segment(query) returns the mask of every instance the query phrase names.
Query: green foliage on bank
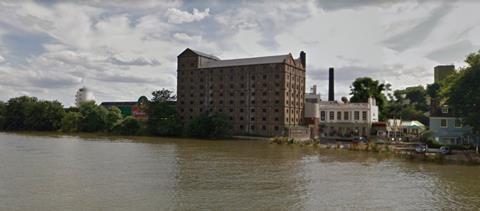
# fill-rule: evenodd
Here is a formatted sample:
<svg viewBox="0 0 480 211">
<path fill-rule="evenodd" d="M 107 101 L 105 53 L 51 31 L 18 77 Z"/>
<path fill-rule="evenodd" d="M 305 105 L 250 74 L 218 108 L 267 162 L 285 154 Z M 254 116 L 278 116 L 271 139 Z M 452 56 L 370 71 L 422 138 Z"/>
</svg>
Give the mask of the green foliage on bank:
<svg viewBox="0 0 480 211">
<path fill-rule="evenodd" d="M 77 107 L 63 108 L 62 104 L 56 101 L 52 101 L 38 100 L 37 98 L 25 96 L 13 98 L 6 102 L 0 102 L 0 131 L 46 131 L 79 132 L 108 133 L 122 135 L 176 136 L 189 136 L 201 138 L 223 138 L 229 136 L 230 123 L 227 117 L 221 114 L 204 114 L 191 120 L 191 124 L 184 126 L 179 119 L 175 105 L 175 96 L 171 90 L 163 89 L 152 93 L 153 97 L 149 100 L 145 98 L 146 103 L 140 107 L 148 114 L 148 120 L 138 120 L 131 116 L 123 117 L 120 110 L 116 107 L 106 108 L 93 102 L 86 102 Z"/>
<path fill-rule="evenodd" d="M 230 136 L 229 132 L 231 125 L 226 115 L 220 113 L 212 114 L 204 113 L 193 119 L 188 126 L 188 130 L 187 134 L 190 136 L 200 138 L 224 138 Z"/>
</svg>

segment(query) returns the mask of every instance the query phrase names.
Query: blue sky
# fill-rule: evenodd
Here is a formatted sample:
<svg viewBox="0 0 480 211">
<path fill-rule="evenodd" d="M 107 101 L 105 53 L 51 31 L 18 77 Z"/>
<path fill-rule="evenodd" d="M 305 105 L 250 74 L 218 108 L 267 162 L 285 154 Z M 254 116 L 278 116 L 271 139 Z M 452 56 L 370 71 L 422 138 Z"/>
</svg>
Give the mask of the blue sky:
<svg viewBox="0 0 480 211">
<path fill-rule="evenodd" d="M 348 95 L 350 83 L 357 77 L 366 76 L 391 83 L 395 89 L 420 84 L 424 85 L 433 81 L 433 66 L 440 64 L 454 64 L 461 67 L 466 54 L 477 51 L 480 47 L 480 4 L 473 0 L 457 1 L 410 0 L 406 1 L 354 0 L 335 1 L 323 0 L 289 1 L 180 1 L 173 0 L 159 1 L 99 1 L 4 1 L 0 0 L 0 100 L 22 95 L 32 95 L 43 99 L 58 100 L 67 106 L 72 105 L 76 90 L 83 86 L 90 87 L 98 102 L 105 101 L 136 100 L 141 95 L 149 95 L 151 91 L 163 88 L 176 89 L 176 56 L 188 47 L 226 59 L 292 53 L 296 58 L 301 50 L 307 52 L 307 86 L 317 84 L 321 93 L 326 96 L 328 66 L 336 67 L 336 94 L 338 98 Z"/>
</svg>

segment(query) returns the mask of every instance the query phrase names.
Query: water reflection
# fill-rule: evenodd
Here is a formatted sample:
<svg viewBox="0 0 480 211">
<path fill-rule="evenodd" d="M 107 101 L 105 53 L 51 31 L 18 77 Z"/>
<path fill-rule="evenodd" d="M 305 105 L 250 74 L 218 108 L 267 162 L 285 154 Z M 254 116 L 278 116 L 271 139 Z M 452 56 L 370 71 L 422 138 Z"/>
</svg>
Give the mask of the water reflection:
<svg viewBox="0 0 480 211">
<path fill-rule="evenodd" d="M 200 209 L 215 210 L 260 209 L 279 210 L 358 209 L 377 209 L 381 210 L 402 209 L 480 209 L 480 191 L 479 168 L 475 166 L 465 166 L 407 162 L 387 156 L 357 152 L 326 150 L 309 147 L 278 145 L 255 141 L 215 141 L 151 138 L 94 137 L 90 135 L 78 137 L 47 134 L 0 134 L 0 210 L 18 209 L 23 210 L 92 210 L 104 209 L 127 210 L 196 210 Z"/>
</svg>

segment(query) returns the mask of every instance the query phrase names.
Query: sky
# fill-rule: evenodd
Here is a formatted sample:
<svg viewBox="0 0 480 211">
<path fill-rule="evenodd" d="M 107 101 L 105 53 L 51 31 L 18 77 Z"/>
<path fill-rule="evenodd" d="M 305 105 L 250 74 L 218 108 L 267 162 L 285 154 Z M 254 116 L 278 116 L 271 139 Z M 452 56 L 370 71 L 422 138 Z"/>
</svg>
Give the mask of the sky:
<svg viewBox="0 0 480 211">
<path fill-rule="evenodd" d="M 286 54 L 291 53 L 296 58 L 301 50 L 307 54 L 307 88 L 316 84 L 324 100 L 327 95 L 328 67 L 335 67 L 335 84 L 336 98 L 349 95 L 350 86 L 355 78 L 367 76 L 380 81 L 390 83 L 394 89 L 433 83 L 433 67 L 442 64 L 453 64 L 459 67 L 464 66 L 465 55 L 480 50 L 480 1 L 426 0 L 387 1 L 379 0 L 344 0 L 340 1 L 320 0 L 290 1 L 225 1 L 137 0 L 103 1 L 99 0 L 67 1 L 44 0 L 32 1 L 16 1 L 0 0 L 0 100 L 5 101 L 12 97 L 27 95 L 47 100 L 58 100 L 66 106 L 73 105 L 76 91 L 83 86 L 91 89 L 97 101 L 135 101 L 142 95 L 149 97 L 152 91 L 164 88 L 176 90 L 176 57 L 187 47 L 226 59 Z"/>
</svg>

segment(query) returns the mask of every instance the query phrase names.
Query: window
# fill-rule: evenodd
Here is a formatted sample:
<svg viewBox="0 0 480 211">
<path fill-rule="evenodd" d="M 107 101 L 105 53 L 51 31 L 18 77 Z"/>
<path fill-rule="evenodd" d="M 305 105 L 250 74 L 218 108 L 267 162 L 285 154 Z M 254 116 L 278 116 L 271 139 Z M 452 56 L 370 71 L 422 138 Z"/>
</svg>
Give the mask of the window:
<svg viewBox="0 0 480 211">
<path fill-rule="evenodd" d="M 354 111 L 354 120 L 359 120 L 360 113 L 358 112 L 360 111 Z"/>
<path fill-rule="evenodd" d="M 240 129 L 242 129 L 243 131 L 244 126 L 242 125 L 240 125 Z"/>
<path fill-rule="evenodd" d="M 347 112 L 344 112 L 344 120 L 349 120 L 349 112 L 345 111 Z"/>
<path fill-rule="evenodd" d="M 277 127 L 276 125 L 274 128 L 275 131 L 278 131 L 279 129 L 278 125 Z"/>
<path fill-rule="evenodd" d="M 243 113 L 244 109 L 240 109 L 240 113 Z"/>
<path fill-rule="evenodd" d="M 253 132 L 255 129 L 254 125 L 250 125 L 252 126 L 250 127 Z"/>
<path fill-rule="evenodd" d="M 252 107 L 251 112 L 255 112 L 255 108 L 254 110 Z"/>
<path fill-rule="evenodd" d="M 325 117 L 326 115 L 325 111 L 321 111 L 321 116 L 320 114 L 321 118 L 321 121 L 325 121 Z"/>
<path fill-rule="evenodd" d="M 442 113 L 447 114 L 449 111 L 449 109 L 447 105 L 443 105 L 445 106 L 442 106 Z"/>
<path fill-rule="evenodd" d="M 442 128 L 447 128 L 448 127 L 447 120 L 448 119 L 441 119 L 440 126 Z"/>
<path fill-rule="evenodd" d="M 242 117 L 240 117 L 240 120 L 244 120 L 244 118 Z"/>
<path fill-rule="evenodd" d="M 262 109 L 262 112 L 265 113 L 267 112 L 267 109 Z"/>
<path fill-rule="evenodd" d="M 251 121 L 255 121 L 255 118 L 253 117 L 251 117 Z"/>
<path fill-rule="evenodd" d="M 460 119 L 455 119 L 455 128 L 462 128 L 462 120 Z"/>
<path fill-rule="evenodd" d="M 229 112 L 233 112 L 233 109 L 229 109 Z"/>
<path fill-rule="evenodd" d="M 262 121 L 266 121 L 266 117 L 262 117 Z"/>
<path fill-rule="evenodd" d="M 367 120 L 367 112 L 366 111 L 362 111 L 362 120 L 365 121 Z"/>
<path fill-rule="evenodd" d="M 342 118 L 341 119 L 342 113 L 340 112 L 341 111 L 337 112 L 337 120 L 341 120 Z"/>
<path fill-rule="evenodd" d="M 336 114 L 332 111 L 330 111 L 329 114 L 329 120 L 334 120 L 334 114 Z"/>
<path fill-rule="evenodd" d="M 266 126 L 264 124 L 262 127 L 262 130 L 266 130 Z"/>
</svg>

